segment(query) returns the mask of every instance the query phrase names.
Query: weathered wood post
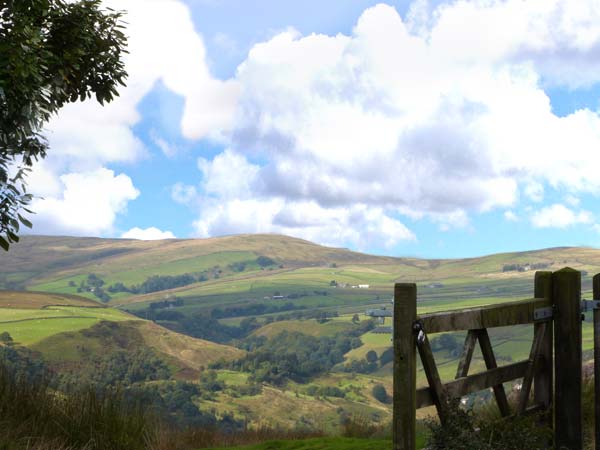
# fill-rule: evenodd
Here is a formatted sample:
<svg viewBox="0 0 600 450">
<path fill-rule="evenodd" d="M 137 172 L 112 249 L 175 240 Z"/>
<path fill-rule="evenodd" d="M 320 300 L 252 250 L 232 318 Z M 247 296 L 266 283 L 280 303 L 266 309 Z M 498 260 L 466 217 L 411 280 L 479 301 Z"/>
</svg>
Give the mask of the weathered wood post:
<svg viewBox="0 0 600 450">
<path fill-rule="evenodd" d="M 394 297 L 393 332 L 394 361 L 393 424 L 393 450 L 415 450 L 416 444 L 416 338 L 413 328 L 416 317 L 417 288 L 415 283 L 396 283 Z"/>
<path fill-rule="evenodd" d="M 595 414 L 594 418 L 595 424 L 595 449 L 600 450 L 600 308 L 594 308 L 593 313 L 594 345 L 594 386 Z M 593 278 L 593 300 L 600 300 L 600 274 L 596 274 Z"/>
<path fill-rule="evenodd" d="M 555 445 L 557 450 L 582 450 L 582 407 L 581 399 L 582 353 L 581 300 L 581 273 L 571 268 L 564 268 L 552 274 L 552 288 L 555 312 L 554 317 L 555 347 Z"/>
<path fill-rule="evenodd" d="M 553 392 L 553 330 L 551 324 L 548 324 L 541 346 L 538 367 L 534 377 L 534 404 L 540 405 L 545 409 L 550 411 L 548 415 L 548 424 L 552 426 L 552 420 L 553 416 L 551 412 Z M 534 297 L 539 298 L 552 299 L 552 272 L 546 271 L 539 271 L 535 273 L 534 286 Z M 543 325 L 543 323 L 535 323 L 534 330 L 536 334 Z"/>
</svg>

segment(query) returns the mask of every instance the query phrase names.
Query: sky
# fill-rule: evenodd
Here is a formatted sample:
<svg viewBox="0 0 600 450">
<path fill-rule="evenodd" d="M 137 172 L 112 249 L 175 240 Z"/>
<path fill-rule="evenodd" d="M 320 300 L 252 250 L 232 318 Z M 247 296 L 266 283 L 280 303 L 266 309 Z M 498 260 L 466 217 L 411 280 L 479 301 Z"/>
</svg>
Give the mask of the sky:
<svg viewBox="0 0 600 450">
<path fill-rule="evenodd" d="M 600 246 L 600 2 L 596 0 L 554 0 L 392 1 L 385 3 L 363 0 L 104 0 L 104 6 L 125 10 L 129 43 L 126 66 L 130 76 L 118 99 L 103 107 L 91 100 L 67 105 L 45 127 L 51 150 L 30 176 L 35 234 L 116 237 L 143 239 L 200 238 L 242 233 L 279 233 L 307 239 L 317 243 L 377 254 L 446 258 L 560 246 Z"/>
</svg>

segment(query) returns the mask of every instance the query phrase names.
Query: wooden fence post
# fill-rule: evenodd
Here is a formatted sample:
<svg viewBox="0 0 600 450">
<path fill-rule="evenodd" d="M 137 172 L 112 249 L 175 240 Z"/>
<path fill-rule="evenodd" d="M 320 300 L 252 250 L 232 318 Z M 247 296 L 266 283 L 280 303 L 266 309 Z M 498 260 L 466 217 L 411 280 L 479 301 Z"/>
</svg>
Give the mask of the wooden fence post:
<svg viewBox="0 0 600 450">
<path fill-rule="evenodd" d="M 546 328 L 544 337 L 541 345 L 539 365 L 534 377 L 534 405 L 541 405 L 544 409 L 548 409 L 552 407 L 553 385 L 553 330 L 550 323 Z M 534 297 L 539 298 L 552 299 L 552 272 L 546 271 L 539 271 L 535 273 L 534 286 Z M 536 335 L 543 323 L 536 323 L 533 327 Z M 552 413 L 550 412 L 548 419 L 548 424 L 552 427 Z"/>
<path fill-rule="evenodd" d="M 552 274 L 552 287 L 555 311 L 554 320 L 555 346 L 555 445 L 557 450 L 582 450 L 582 411 L 581 407 L 582 345 L 581 310 L 580 304 L 581 298 L 581 273 L 571 268 L 564 268 Z"/>
<path fill-rule="evenodd" d="M 594 418 L 595 424 L 595 449 L 600 450 L 600 308 L 594 308 L 593 315 L 594 343 L 594 386 L 595 414 Z M 593 278 L 593 300 L 600 300 L 600 274 L 596 274 Z"/>
<path fill-rule="evenodd" d="M 413 328 L 416 317 L 416 309 L 417 291 L 416 284 L 410 283 L 398 283 L 395 285 L 394 302 L 393 330 L 394 364 L 393 378 L 394 382 L 393 403 L 393 450 L 415 450 L 416 444 L 416 338 Z"/>
</svg>

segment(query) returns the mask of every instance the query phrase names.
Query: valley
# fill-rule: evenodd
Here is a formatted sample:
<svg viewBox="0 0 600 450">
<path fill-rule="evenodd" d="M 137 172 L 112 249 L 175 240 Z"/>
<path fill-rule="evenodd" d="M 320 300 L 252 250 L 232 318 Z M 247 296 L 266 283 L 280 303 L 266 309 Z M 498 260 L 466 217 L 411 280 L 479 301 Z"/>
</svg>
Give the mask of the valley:
<svg viewBox="0 0 600 450">
<path fill-rule="evenodd" d="M 79 374 L 97 382 L 119 382 L 118 375 L 126 378 L 129 387 L 158 393 L 165 399 L 184 391 L 192 406 L 182 400 L 169 410 L 171 415 L 186 424 L 201 420 L 233 420 L 252 427 L 267 426 L 336 432 L 348 417 L 365 417 L 382 426 L 391 420 L 390 397 L 392 390 L 390 334 L 377 332 L 380 325 L 364 314 L 368 308 L 390 308 L 394 282 L 416 282 L 418 287 L 420 313 L 495 303 L 532 297 L 534 270 L 556 270 L 566 265 L 583 271 L 585 298 L 591 288 L 591 276 L 600 271 L 600 251 L 586 248 L 561 248 L 452 260 L 431 260 L 366 255 L 342 249 L 324 247 L 298 239 L 275 235 L 244 235 L 200 240 L 139 241 L 131 240 L 27 236 L 1 259 L 0 270 L 0 333 L 7 332 L 14 343 L 39 355 L 51 369 L 70 381 Z M 492 330 L 491 339 L 500 364 L 527 357 L 532 340 L 531 327 Z M 453 379 L 464 332 L 431 337 L 442 380 Z M 591 326 L 584 324 L 584 351 L 592 348 Z M 154 362 L 132 374 L 123 367 L 146 360 Z M 472 372 L 485 367 L 478 349 L 473 357 Z M 388 398 L 375 394 L 381 385 Z M 427 382 L 419 369 L 418 384 Z M 427 409 L 418 411 L 423 417 L 433 412 Z"/>
</svg>

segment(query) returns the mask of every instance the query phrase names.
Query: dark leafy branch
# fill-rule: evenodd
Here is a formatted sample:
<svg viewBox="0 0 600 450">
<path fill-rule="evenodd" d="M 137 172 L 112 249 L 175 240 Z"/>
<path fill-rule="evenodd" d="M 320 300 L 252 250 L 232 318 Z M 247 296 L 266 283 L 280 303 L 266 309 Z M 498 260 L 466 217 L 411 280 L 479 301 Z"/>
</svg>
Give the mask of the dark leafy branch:
<svg viewBox="0 0 600 450">
<path fill-rule="evenodd" d="M 11 243 L 18 242 L 20 226 L 32 227 L 32 223 L 24 217 L 23 213 L 34 213 L 28 208 L 33 196 L 27 192 L 26 178 L 34 163 L 46 156 L 48 144 L 41 132 L 44 125 L 65 104 L 94 97 L 102 104 L 111 101 L 118 95 L 117 86 L 125 86 L 126 72 L 122 58 L 127 49 L 121 12 L 101 9 L 101 0 L 83 0 L 72 4 L 62 0 L 0 0 L 0 247 L 7 251 Z"/>
</svg>

